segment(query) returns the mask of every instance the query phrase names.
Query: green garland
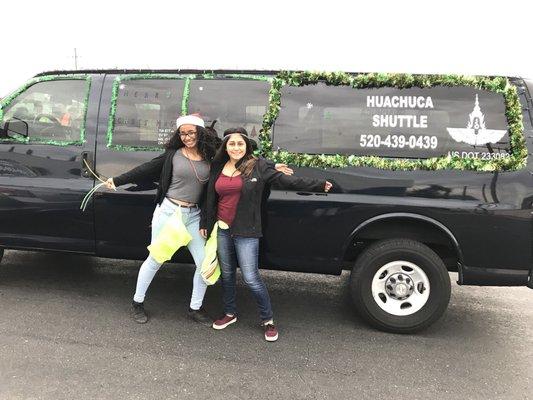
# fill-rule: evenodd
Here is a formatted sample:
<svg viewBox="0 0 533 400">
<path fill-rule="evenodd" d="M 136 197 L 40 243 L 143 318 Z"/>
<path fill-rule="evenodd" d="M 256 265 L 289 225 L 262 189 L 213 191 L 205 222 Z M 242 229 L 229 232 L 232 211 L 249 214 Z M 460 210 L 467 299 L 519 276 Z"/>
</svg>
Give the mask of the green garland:
<svg viewBox="0 0 533 400">
<path fill-rule="evenodd" d="M 119 87 L 121 82 L 127 80 L 156 79 L 167 79 L 184 80 L 184 86 L 181 107 L 182 116 L 188 114 L 190 91 L 190 84 L 193 79 L 243 79 L 265 81 L 270 81 L 274 78 L 268 76 L 260 75 L 232 74 L 222 74 L 218 75 L 206 72 L 201 74 L 143 74 L 121 75 L 115 78 L 112 89 L 111 103 L 107 133 L 107 147 L 119 151 L 161 151 L 161 147 L 151 146 L 137 146 L 113 144 L 113 134 L 115 126 L 116 111 L 117 105 Z"/>
<path fill-rule="evenodd" d="M 91 76 L 84 74 L 69 74 L 65 75 L 48 75 L 35 78 L 32 79 L 0 101 L 0 123 L 3 122 L 5 108 L 11 104 L 11 102 L 30 87 L 38 83 L 42 82 L 58 80 L 86 80 L 86 92 L 83 105 L 82 120 L 82 124 L 80 130 L 80 139 L 76 141 L 60 141 L 47 139 L 36 137 L 31 138 L 27 137 L 14 138 L 2 139 L 2 142 L 10 142 L 26 144 L 31 143 L 46 144 L 60 146 L 76 145 L 80 146 L 85 143 L 86 129 L 86 120 L 91 82 Z"/>
<path fill-rule="evenodd" d="M 188 77 L 185 82 L 185 85 L 183 91 L 182 101 L 181 114 L 185 116 L 188 112 L 188 107 L 190 92 L 190 87 L 191 79 L 192 78 Z"/>
<path fill-rule="evenodd" d="M 352 75 L 341 72 L 297 72 L 281 71 L 275 76 L 236 74 L 217 75 L 207 72 L 199 74 L 182 75 L 178 74 L 147 74 L 125 75 L 117 77 L 114 81 L 107 137 L 107 145 L 111 148 L 124 151 L 160 151 L 160 147 L 148 147 L 117 145 L 112 143 L 117 103 L 118 89 L 121 81 L 137 79 L 185 79 L 181 110 L 185 115 L 188 111 L 191 79 L 244 79 L 259 80 L 271 82 L 271 88 L 269 94 L 269 109 L 264 116 L 260 134 L 261 154 L 275 161 L 293 165 L 324 168 L 336 168 L 350 166 L 362 166 L 396 170 L 410 170 L 419 169 L 426 170 L 449 169 L 488 171 L 521 169 L 525 166 L 528 154 L 523 133 L 522 112 L 516 88 L 504 77 L 488 77 L 445 75 L 421 75 L 376 73 Z M 468 86 L 483 90 L 487 90 L 504 95 L 511 147 L 510 157 L 487 161 L 476 158 L 462 158 L 450 155 L 425 159 L 399 159 L 374 156 L 297 154 L 282 150 L 273 150 L 271 138 L 272 127 L 279 114 L 281 103 L 281 90 L 284 85 L 299 86 L 316 84 L 321 81 L 329 85 L 338 86 L 342 85 L 357 88 L 377 88 L 382 87 L 409 88 L 415 87 L 424 88 L 439 86 Z"/>
<path fill-rule="evenodd" d="M 119 151 L 161 151 L 161 148 L 156 146 L 134 146 L 115 144 L 113 142 L 113 134 L 115 126 L 115 122 L 118 94 L 120 85 L 123 81 L 132 80 L 155 79 L 170 79 L 179 80 L 184 79 L 186 83 L 192 76 L 188 74 L 156 74 L 153 73 L 149 74 L 138 74 L 120 75 L 116 77 L 113 83 L 112 91 L 110 112 L 108 122 L 107 135 L 107 147 Z"/>
<path fill-rule="evenodd" d="M 325 72 L 295 72 L 281 71 L 273 81 L 269 96 L 269 109 L 264 116 L 260 138 L 262 156 L 277 162 L 300 166 L 326 168 L 337 168 L 351 166 L 361 166 L 395 170 L 426 170 L 449 169 L 488 171 L 521 169 L 525 166 L 528 154 L 523 133 L 522 112 L 516 88 L 510 84 L 506 77 L 486 77 L 449 75 L 421 75 L 376 73 L 352 75 L 340 72 L 329 73 Z M 384 87 L 409 88 L 414 87 L 427 88 L 437 86 L 469 86 L 502 94 L 504 98 L 511 145 L 511 153 L 509 157 L 487 161 L 474 158 L 468 159 L 450 155 L 426 159 L 396 159 L 373 156 L 339 155 L 318 155 L 293 153 L 282 150 L 273 150 L 271 138 L 272 127 L 279 114 L 281 103 L 281 90 L 284 85 L 297 86 L 317 84 L 319 82 L 337 86 L 342 85 L 357 88 L 375 88 Z"/>
</svg>

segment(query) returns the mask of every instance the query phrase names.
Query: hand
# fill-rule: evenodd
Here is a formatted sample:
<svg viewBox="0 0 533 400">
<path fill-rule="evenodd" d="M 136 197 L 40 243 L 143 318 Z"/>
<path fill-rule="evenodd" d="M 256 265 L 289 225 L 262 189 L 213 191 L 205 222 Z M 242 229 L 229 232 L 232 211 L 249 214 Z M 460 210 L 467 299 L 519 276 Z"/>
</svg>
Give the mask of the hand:
<svg viewBox="0 0 533 400">
<path fill-rule="evenodd" d="M 327 192 L 333 187 L 333 184 L 328 181 L 326 181 L 324 191 Z"/>
<path fill-rule="evenodd" d="M 280 163 L 276 163 L 275 165 L 275 169 L 279 172 L 281 172 L 286 175 L 293 175 L 294 171 L 285 164 Z"/>
<path fill-rule="evenodd" d="M 108 178 L 106 182 L 105 181 L 105 186 L 109 189 L 111 189 L 116 191 L 116 187 L 114 183 L 113 178 Z"/>
<path fill-rule="evenodd" d="M 207 239 L 207 229 L 200 229 L 199 231 L 201 236 L 205 239 Z"/>
</svg>

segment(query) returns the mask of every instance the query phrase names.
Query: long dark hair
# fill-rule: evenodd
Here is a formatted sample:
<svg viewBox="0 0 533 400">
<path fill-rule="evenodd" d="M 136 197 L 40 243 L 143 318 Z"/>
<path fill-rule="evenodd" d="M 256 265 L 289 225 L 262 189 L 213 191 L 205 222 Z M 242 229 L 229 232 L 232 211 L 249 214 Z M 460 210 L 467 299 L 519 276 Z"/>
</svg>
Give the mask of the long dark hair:
<svg viewBox="0 0 533 400">
<path fill-rule="evenodd" d="M 227 144 L 231 134 L 238 133 L 246 143 L 246 151 L 244 156 L 237 162 L 236 167 L 241 173 L 243 176 L 248 177 L 251 173 L 258 160 L 253 154 L 253 147 L 251 141 L 248 137 L 245 128 L 240 127 L 238 128 L 231 128 L 224 131 L 224 138 L 213 159 L 213 163 L 225 163 L 229 160 L 229 156 L 227 152 Z"/>
<path fill-rule="evenodd" d="M 196 133 L 198 151 L 205 161 L 211 162 L 215 155 L 217 147 L 217 143 L 215 138 L 204 128 L 200 126 L 195 125 L 197 134 Z M 165 145 L 165 149 L 174 149 L 176 150 L 185 147 L 185 144 L 182 142 L 178 128 L 170 139 Z"/>
</svg>

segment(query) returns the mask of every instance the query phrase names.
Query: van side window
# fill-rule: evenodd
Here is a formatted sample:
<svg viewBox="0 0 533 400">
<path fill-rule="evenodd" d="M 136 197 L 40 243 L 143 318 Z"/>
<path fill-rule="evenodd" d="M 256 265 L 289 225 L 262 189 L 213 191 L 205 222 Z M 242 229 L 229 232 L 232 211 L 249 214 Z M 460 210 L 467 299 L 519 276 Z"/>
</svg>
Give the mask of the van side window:
<svg viewBox="0 0 533 400">
<path fill-rule="evenodd" d="M 444 156 L 451 152 L 477 152 L 481 154 L 497 154 L 504 157 L 509 155 L 509 138 L 504 99 L 501 94 L 464 86 L 401 89 L 393 88 L 356 89 L 346 86 L 328 86 L 323 83 L 312 85 L 296 87 L 287 86 L 282 89 L 281 109 L 273 128 L 273 145 L 292 152 L 318 154 L 370 155 L 375 156 L 407 158 L 423 158 Z"/>
<path fill-rule="evenodd" d="M 83 135 L 85 116 L 85 105 L 88 87 L 85 79 L 80 80 L 54 80 L 35 83 L 4 107 L 2 121 L 0 121 L 0 141 L 7 142 L 15 141 L 24 142 L 37 142 L 55 144 L 81 144 L 83 140 Z"/>
<path fill-rule="evenodd" d="M 184 81 L 179 79 L 127 79 L 120 82 L 116 102 L 116 111 L 114 119 L 114 127 L 111 137 L 111 144 L 138 147 L 162 147 L 175 130 L 175 120 L 181 114 L 182 100 L 184 85 Z"/>
<path fill-rule="evenodd" d="M 191 81 L 189 96 L 189 113 L 199 113 L 209 126 L 216 119 L 215 128 L 221 138 L 225 129 L 241 126 L 246 128 L 251 138 L 257 142 L 259 133 L 262 126 L 262 118 L 268 107 L 270 83 L 265 81 L 225 79 L 219 79 L 215 80 L 201 79 Z"/>
</svg>

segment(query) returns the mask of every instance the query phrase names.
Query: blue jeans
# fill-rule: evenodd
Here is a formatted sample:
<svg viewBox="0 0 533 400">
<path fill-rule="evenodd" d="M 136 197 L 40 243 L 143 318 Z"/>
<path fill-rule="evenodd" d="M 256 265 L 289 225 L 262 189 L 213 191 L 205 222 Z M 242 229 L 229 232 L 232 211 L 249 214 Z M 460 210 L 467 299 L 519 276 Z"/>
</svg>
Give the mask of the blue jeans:
<svg viewBox="0 0 533 400">
<path fill-rule="evenodd" d="M 266 287 L 258 271 L 259 239 L 239 236 L 231 236 L 229 229 L 218 229 L 217 244 L 217 248 L 218 258 L 221 269 L 223 292 L 224 310 L 225 314 L 236 315 L 236 268 L 239 266 L 243 275 L 243 279 L 251 291 L 255 299 L 260 311 L 260 317 L 263 322 L 271 320 L 273 316 L 270 298 Z"/>
<path fill-rule="evenodd" d="M 199 208 L 185 208 L 181 207 L 182 219 L 186 227 L 192 238 L 187 247 L 193 258 L 196 266 L 196 270 L 193 279 L 193 287 L 190 305 L 191 309 L 197 310 L 201 307 L 207 287 L 201 276 L 201 266 L 204 256 L 205 239 L 199 234 L 200 212 Z M 135 295 L 133 299 L 137 302 L 143 302 L 145 297 L 146 292 L 156 273 L 163 264 L 160 264 L 149 255 L 140 268 L 138 276 Z M 168 218 L 177 210 L 178 206 L 167 199 L 164 199 L 161 205 L 157 206 L 153 213 L 151 239 L 153 242 L 165 224 Z"/>
</svg>

